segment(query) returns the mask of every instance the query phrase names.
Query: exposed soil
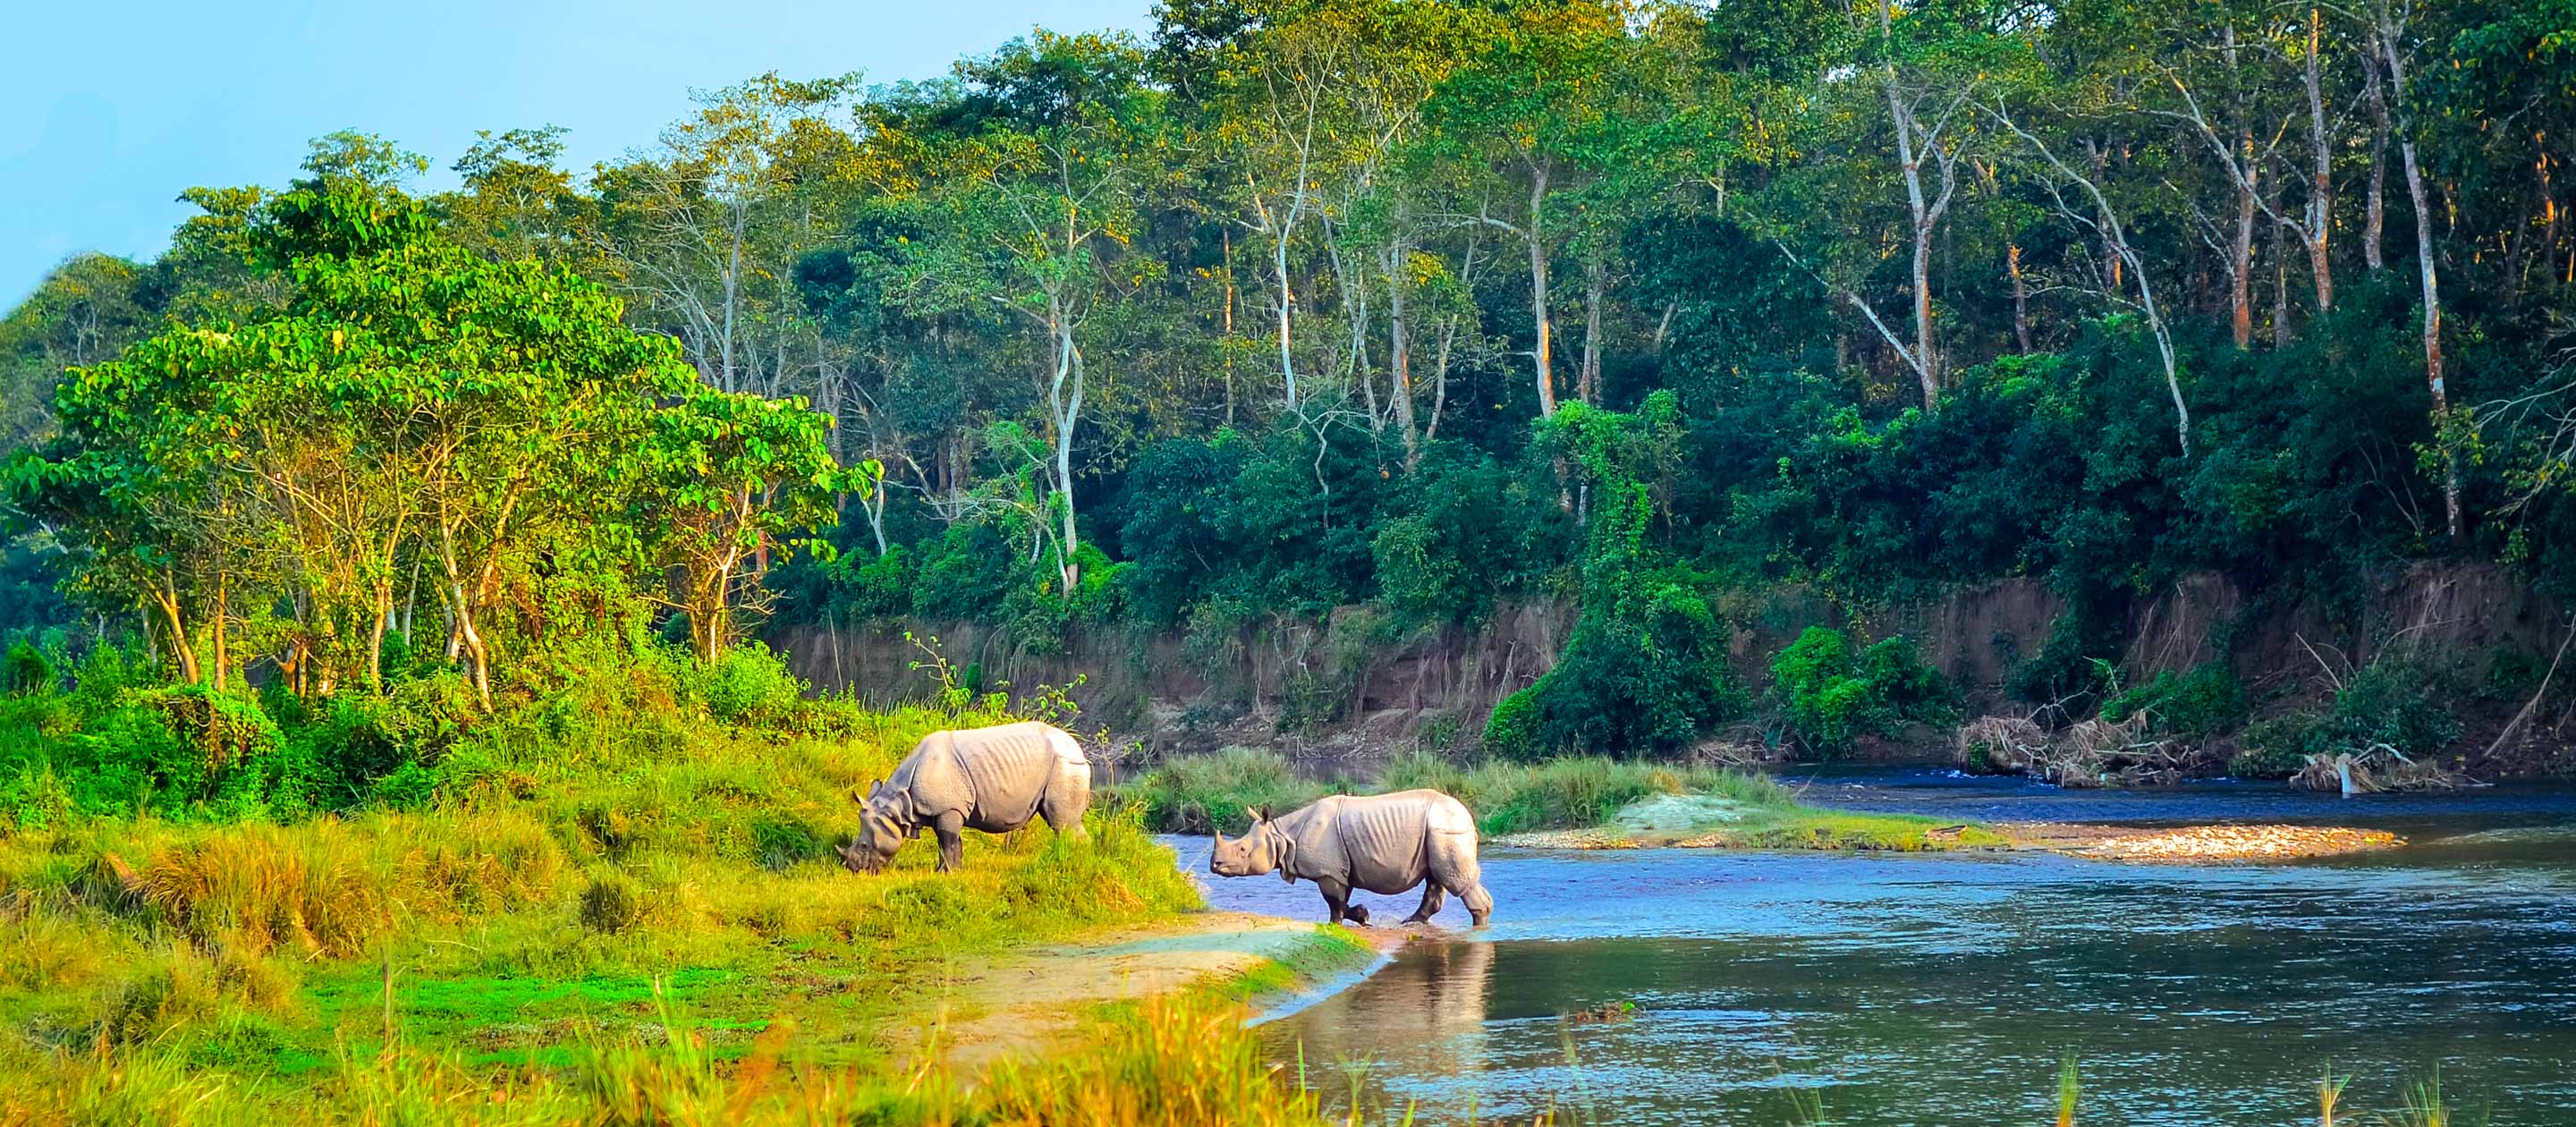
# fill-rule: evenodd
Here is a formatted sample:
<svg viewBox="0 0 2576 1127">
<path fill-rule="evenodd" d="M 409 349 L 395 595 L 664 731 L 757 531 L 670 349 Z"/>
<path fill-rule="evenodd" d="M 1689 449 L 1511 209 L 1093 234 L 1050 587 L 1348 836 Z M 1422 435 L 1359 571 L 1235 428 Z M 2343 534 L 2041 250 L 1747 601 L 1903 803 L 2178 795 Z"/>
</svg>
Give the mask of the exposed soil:
<svg viewBox="0 0 2576 1127">
<path fill-rule="evenodd" d="M 1105 933 L 1086 942 L 1041 948 L 961 970 L 943 1014 L 925 1015 L 925 1023 L 945 1022 L 937 1035 L 940 1054 L 967 1072 L 1009 1053 L 1046 1047 L 1068 1035 L 1088 1012 L 1102 1004 L 1141 999 L 1247 974 L 1271 963 L 1304 966 L 1339 953 L 1312 922 L 1238 912 L 1206 912 Z M 1412 929 L 1354 929 L 1353 934 L 1385 951 L 1400 945 L 1414 933 Z"/>
</svg>

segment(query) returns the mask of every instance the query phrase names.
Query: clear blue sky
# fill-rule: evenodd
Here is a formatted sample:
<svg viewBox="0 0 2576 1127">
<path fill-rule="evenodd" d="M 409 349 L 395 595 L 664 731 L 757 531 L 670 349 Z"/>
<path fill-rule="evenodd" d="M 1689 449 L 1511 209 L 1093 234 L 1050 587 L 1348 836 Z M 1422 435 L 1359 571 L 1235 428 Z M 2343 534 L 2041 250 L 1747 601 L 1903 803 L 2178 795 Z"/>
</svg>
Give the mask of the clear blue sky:
<svg viewBox="0 0 2576 1127">
<path fill-rule="evenodd" d="M 578 169 L 646 143 L 687 108 L 690 88 L 718 88 L 771 69 L 799 78 L 862 71 L 870 82 L 937 76 L 959 55 L 982 53 L 1040 24 L 1057 30 L 1146 29 L 1152 0 L 727 0 L 689 4 L 660 0 L 453 0 L 449 3 L 282 0 L 236 6 L 121 0 L 72 0 L 28 5 L 10 18 L 15 43 L 0 71 L 0 311 L 19 302 L 56 263 L 81 250 L 150 258 L 191 209 L 173 201 L 189 185 L 280 184 L 292 175 L 310 139 L 344 127 L 387 136 L 433 160 L 429 189 L 454 182 L 445 170 L 479 130 L 555 124 L 568 127 L 566 163 Z"/>
</svg>

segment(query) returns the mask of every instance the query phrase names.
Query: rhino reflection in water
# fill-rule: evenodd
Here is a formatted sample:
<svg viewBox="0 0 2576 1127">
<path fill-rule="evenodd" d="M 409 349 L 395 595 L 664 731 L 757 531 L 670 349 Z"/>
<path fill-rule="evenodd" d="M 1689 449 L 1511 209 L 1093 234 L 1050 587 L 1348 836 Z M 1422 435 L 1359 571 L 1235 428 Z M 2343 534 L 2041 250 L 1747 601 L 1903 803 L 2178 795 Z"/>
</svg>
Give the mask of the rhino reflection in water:
<svg viewBox="0 0 2576 1127">
<path fill-rule="evenodd" d="M 1338 1062 L 1364 1064 L 1369 1104 L 1400 1108 L 1403 1102 L 1379 1088 L 1388 1076 L 1431 1076 L 1447 1078 L 1471 1091 L 1483 1086 L 1474 1078 L 1493 1064 L 1488 1021 L 1494 989 L 1495 943 L 1469 940 L 1450 942 L 1418 941 L 1406 947 L 1393 963 L 1372 974 L 1363 987 L 1340 991 L 1269 1027 L 1271 1059 Z"/>
<path fill-rule="evenodd" d="M 1059 833 L 1079 840 L 1085 835 L 1081 822 L 1089 801 L 1090 771 L 1087 759 L 1072 735 L 1045 723 L 1025 722 L 967 730 L 934 732 L 922 740 L 891 777 L 852 797 L 862 805 L 862 827 L 856 839 L 840 849 L 845 867 L 855 872 L 875 872 L 891 860 L 903 842 L 929 827 L 936 835 L 940 851 L 938 871 L 954 871 L 962 862 L 962 829 L 1000 834 L 1018 830 L 1040 816 Z"/>
<path fill-rule="evenodd" d="M 1460 896 L 1477 928 L 1487 924 L 1493 901 L 1481 885 L 1474 818 L 1460 801 L 1436 790 L 1420 789 L 1373 796 L 1330 796 L 1274 820 L 1267 808 L 1253 811 L 1253 826 L 1244 836 L 1231 840 L 1216 834 L 1210 861 L 1211 872 L 1232 878 L 1277 873 L 1291 883 L 1300 878 L 1314 881 L 1326 902 L 1329 922 L 1368 923 L 1368 910 L 1348 902 L 1354 889 L 1394 896 L 1423 884 L 1423 900 L 1407 923 L 1426 921 L 1442 908 L 1446 893 Z"/>
</svg>

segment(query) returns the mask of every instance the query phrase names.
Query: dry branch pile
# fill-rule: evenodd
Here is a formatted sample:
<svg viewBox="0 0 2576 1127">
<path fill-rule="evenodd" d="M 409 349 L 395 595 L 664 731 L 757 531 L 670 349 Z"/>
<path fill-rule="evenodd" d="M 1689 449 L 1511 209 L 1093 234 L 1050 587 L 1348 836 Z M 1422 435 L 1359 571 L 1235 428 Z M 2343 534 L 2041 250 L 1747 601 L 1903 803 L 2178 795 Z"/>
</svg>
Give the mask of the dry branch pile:
<svg viewBox="0 0 2576 1127">
<path fill-rule="evenodd" d="M 2172 784 L 2181 781 L 2204 758 L 2197 751 L 2170 740 L 2147 737 L 2148 715 L 2142 711 L 2117 724 L 2092 718 L 2054 731 L 2026 716 L 1984 716 L 1962 727 L 1955 736 L 1957 761 L 1974 769 L 2032 775 L 2059 786 L 2082 787 Z"/>
<path fill-rule="evenodd" d="M 2450 791 L 2481 784 L 2461 773 L 2429 761 L 2408 758 L 2385 744 L 2377 744 L 2358 753 L 2310 754 L 2303 769 L 2290 779 L 2291 786 L 2302 789 L 2340 792 L 2347 795 L 2392 791 L 2405 792 Z"/>
</svg>

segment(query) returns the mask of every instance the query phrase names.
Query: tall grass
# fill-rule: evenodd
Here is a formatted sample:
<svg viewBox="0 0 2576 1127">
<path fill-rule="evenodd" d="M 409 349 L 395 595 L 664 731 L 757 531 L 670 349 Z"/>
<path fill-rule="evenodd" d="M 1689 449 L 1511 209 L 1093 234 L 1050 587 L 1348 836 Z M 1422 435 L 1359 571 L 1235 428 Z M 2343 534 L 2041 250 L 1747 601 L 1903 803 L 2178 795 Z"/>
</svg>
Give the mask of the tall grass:
<svg viewBox="0 0 2576 1127">
<path fill-rule="evenodd" d="M 540 1124 L 791 1125 L 901 1124 L 1041 1127 L 1362 1127 L 1410 1122 L 1410 1111 L 1323 1113 L 1320 1095 L 1266 1064 L 1242 1007 L 1206 993 L 1156 997 L 1091 1019 L 1080 1031 L 1081 1052 L 1005 1058 L 977 1075 L 962 1074 L 929 1056 L 903 1068 L 869 1069 L 796 1061 L 791 1047 L 804 1033 L 792 1020 L 773 1023 L 738 1057 L 714 1051 L 709 1034 L 721 1031 L 657 993 L 649 1033 L 584 1031 L 575 1061 L 562 1069 L 497 1071 L 403 1041 L 373 1054 L 342 1050 L 287 1098 L 263 1098 L 255 1080 L 231 1072 L 198 1068 L 168 1048 L 0 1054 L 0 1121 L 89 1125 L 148 1123 L 188 1127 L 316 1127 L 327 1125 L 431 1127 L 515 1127 Z"/>
<path fill-rule="evenodd" d="M 1768 778 L 1705 768 L 1619 761 L 1598 757 L 1567 757 L 1534 764 L 1492 762 L 1467 768 L 1430 753 L 1418 752 L 1393 759 L 1368 794 L 1427 787 L 1457 796 L 1477 813 L 1480 832 L 1491 835 L 1533 830 L 1587 828 L 1601 824 L 1626 805 L 1659 794 L 1708 794 L 1758 806 L 1792 805 L 1790 793 Z M 1230 748 L 1212 755 L 1176 757 L 1119 791 L 1124 800 L 1143 809 L 1147 825 L 1166 832 L 1241 832 L 1250 823 L 1246 809 L 1270 805 L 1283 812 L 1329 794 L 1350 792 L 1349 784 L 1328 784 L 1302 778 L 1283 756 L 1255 749 Z"/>
<path fill-rule="evenodd" d="M 1566 757 L 1533 764 L 1493 762 L 1465 769 L 1429 753 L 1416 753 L 1392 761 L 1379 789 L 1398 790 L 1425 787 L 1451 793 L 1477 812 L 1480 832 L 1491 835 L 1550 829 L 1586 828 L 1603 824 L 1623 808 L 1642 799 L 1665 794 L 1709 795 L 1755 806 L 1787 806 L 1793 802 L 1787 790 L 1768 778 L 1708 768 L 1618 761 L 1600 757 Z"/>
<path fill-rule="evenodd" d="M 1132 816 L 1095 812 L 1088 841 L 1067 842 L 1042 827 L 1001 838 L 972 835 L 962 872 L 934 875 L 929 845 L 908 847 L 885 873 L 862 877 L 841 870 L 831 847 L 852 820 L 850 790 L 886 773 L 928 730 L 1006 719 L 924 710 L 873 713 L 839 701 L 784 703 L 775 692 L 740 693 L 722 722 L 661 662 L 568 669 L 562 692 L 485 719 L 439 763 L 440 796 L 425 808 L 314 816 L 283 824 L 78 815 L 0 827 L 0 1122 L 278 1122 L 231 1108 L 301 1111 L 317 1076 L 348 1097 L 316 1122 L 600 1122 L 598 1101 L 548 1081 L 504 1106 L 481 1102 L 508 1076 L 556 1077 L 578 1065 L 579 1027 L 606 1044 L 652 1025 L 652 983 L 710 1013 L 711 1058 L 729 1073 L 755 1047 L 746 1031 L 795 1021 L 805 1032 L 780 1048 L 782 1059 L 873 1075 L 901 1053 L 893 1032 L 939 997 L 957 959 L 1197 907 L 1197 890 Z M 516 1119 L 541 1090 L 571 1112 Z"/>
</svg>

